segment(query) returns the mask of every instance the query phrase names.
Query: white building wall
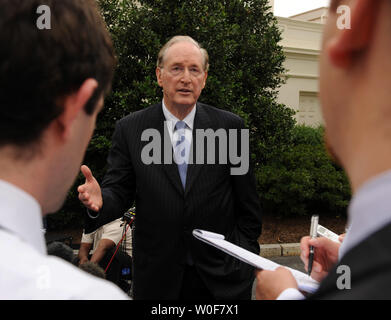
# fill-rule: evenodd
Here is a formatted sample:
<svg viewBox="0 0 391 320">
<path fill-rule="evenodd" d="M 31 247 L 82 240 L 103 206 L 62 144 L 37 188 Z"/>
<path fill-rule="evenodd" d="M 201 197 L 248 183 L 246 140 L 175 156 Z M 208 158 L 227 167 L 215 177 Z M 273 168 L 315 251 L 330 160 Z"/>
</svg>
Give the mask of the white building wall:
<svg viewBox="0 0 391 320">
<path fill-rule="evenodd" d="M 328 8 L 326 7 L 322 7 L 320 8 L 301 13 L 290 17 L 292 19 L 297 20 L 314 22 L 321 23 L 325 23 L 327 19 L 328 15 Z"/>
<path fill-rule="evenodd" d="M 304 124 L 315 127 L 323 123 L 318 97 L 319 87 L 319 60 L 321 45 L 323 25 L 318 23 L 302 21 L 297 21 L 292 19 L 277 17 L 282 33 L 282 44 L 286 58 L 284 66 L 287 70 L 285 75 L 286 83 L 279 89 L 278 101 L 297 111 L 295 118 L 299 124 Z"/>
</svg>

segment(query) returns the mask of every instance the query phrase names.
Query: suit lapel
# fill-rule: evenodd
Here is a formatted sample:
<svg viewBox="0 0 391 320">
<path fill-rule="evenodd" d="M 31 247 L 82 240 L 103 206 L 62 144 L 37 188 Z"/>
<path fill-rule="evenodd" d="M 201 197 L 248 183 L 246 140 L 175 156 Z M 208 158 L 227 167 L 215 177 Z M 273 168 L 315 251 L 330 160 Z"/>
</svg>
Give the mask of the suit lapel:
<svg viewBox="0 0 391 320">
<path fill-rule="evenodd" d="M 166 119 L 165 119 L 162 108 L 161 102 L 154 111 L 151 126 L 153 128 L 155 128 L 159 131 L 161 139 L 161 151 L 162 169 L 165 173 L 175 188 L 180 194 L 184 193 L 183 187 L 180 178 L 178 168 L 176 164 L 173 160 L 173 151 L 171 142 L 167 128 L 165 124 Z"/>
<path fill-rule="evenodd" d="M 177 191 L 181 194 L 185 194 L 185 196 L 189 193 L 197 178 L 204 166 L 203 164 L 196 164 L 196 151 L 195 146 L 197 145 L 196 140 L 196 129 L 202 129 L 204 130 L 212 128 L 212 122 L 203 106 L 197 103 L 197 106 L 192 135 L 192 144 L 190 157 L 192 160 L 187 169 L 186 186 L 185 190 L 184 190 L 180 179 L 178 167 L 173 158 L 173 151 L 171 141 L 165 123 L 165 119 L 162 108 L 162 104 L 160 102 L 154 111 L 152 119 L 151 127 L 156 128 L 159 132 L 162 139 L 161 157 L 163 164 L 162 166 L 165 173 Z M 206 160 L 206 145 L 205 147 L 204 157 Z"/>
<path fill-rule="evenodd" d="M 196 149 L 197 143 L 196 130 L 201 129 L 205 130 L 212 127 L 211 124 L 211 120 L 208 115 L 203 106 L 197 103 L 197 106 L 192 135 L 192 144 L 191 148 L 190 159 L 192 159 L 191 163 L 188 165 L 186 181 L 185 196 L 189 193 L 197 178 L 200 173 L 205 165 L 196 163 Z M 206 149 L 204 146 L 204 163 L 206 158 Z"/>
</svg>

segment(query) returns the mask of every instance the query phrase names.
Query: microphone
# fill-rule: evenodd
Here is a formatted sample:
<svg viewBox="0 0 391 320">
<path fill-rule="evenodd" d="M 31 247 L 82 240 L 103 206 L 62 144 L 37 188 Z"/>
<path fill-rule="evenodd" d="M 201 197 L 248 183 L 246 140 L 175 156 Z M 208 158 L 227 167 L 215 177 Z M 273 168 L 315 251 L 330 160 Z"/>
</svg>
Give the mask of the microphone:
<svg viewBox="0 0 391 320">
<path fill-rule="evenodd" d="M 136 214 L 136 207 L 131 207 L 133 208 L 128 209 L 124 214 L 121 220 L 124 221 L 125 221 L 126 224 L 130 224 L 135 220 Z"/>
</svg>

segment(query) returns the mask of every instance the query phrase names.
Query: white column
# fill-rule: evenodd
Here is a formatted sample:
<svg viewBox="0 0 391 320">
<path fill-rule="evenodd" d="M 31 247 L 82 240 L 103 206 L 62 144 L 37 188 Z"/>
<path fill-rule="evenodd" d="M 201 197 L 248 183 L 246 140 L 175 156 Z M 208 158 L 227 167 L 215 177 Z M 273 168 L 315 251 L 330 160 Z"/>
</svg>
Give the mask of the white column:
<svg viewBox="0 0 391 320">
<path fill-rule="evenodd" d="M 269 4 L 269 5 L 271 8 L 272 13 L 274 14 L 274 0 L 268 0 Z"/>
</svg>

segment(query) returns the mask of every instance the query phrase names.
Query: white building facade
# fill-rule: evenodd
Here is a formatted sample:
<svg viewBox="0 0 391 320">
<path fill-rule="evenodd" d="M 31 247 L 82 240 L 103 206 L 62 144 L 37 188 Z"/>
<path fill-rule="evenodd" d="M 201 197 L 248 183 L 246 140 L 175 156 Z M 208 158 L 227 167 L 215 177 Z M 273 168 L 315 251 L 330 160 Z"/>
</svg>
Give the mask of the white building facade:
<svg viewBox="0 0 391 320">
<path fill-rule="evenodd" d="M 318 94 L 319 90 L 319 61 L 324 23 L 327 18 L 327 8 L 321 8 L 287 18 L 277 17 L 278 23 L 282 33 L 282 44 L 286 59 L 284 66 L 287 71 L 285 75 L 286 83 L 281 86 L 278 97 L 278 102 L 282 103 L 296 111 L 295 117 L 298 123 L 316 127 L 323 124 L 321 111 Z"/>
</svg>

